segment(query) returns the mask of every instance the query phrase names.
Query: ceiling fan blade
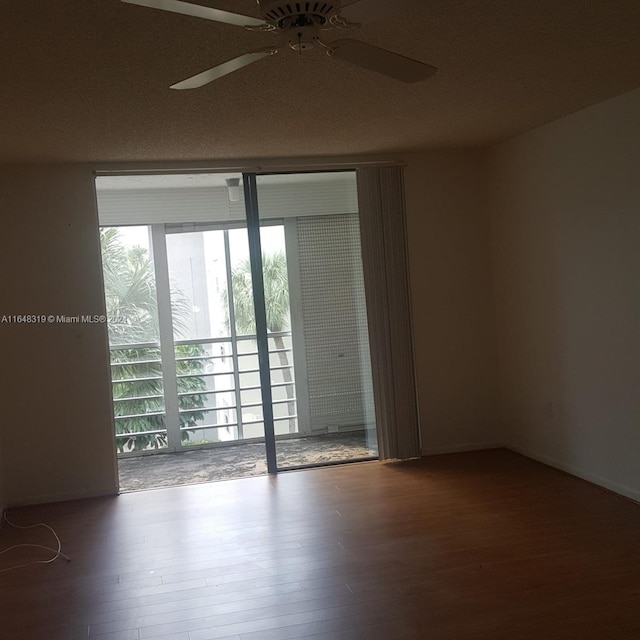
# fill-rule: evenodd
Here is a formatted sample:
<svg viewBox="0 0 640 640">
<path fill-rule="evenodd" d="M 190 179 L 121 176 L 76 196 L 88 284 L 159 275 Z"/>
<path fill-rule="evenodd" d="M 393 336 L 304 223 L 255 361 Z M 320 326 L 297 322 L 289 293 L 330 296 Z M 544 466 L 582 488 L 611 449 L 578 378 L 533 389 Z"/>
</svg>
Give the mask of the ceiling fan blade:
<svg viewBox="0 0 640 640">
<path fill-rule="evenodd" d="M 269 27 L 267 23 L 260 19 L 220 10 L 177 0 L 123 0 L 121 2 L 178 13 L 243 27 Z"/>
<path fill-rule="evenodd" d="M 361 41 L 345 39 L 329 43 L 329 54 L 335 57 L 371 70 L 407 83 L 414 83 L 424 80 L 437 73 L 437 68 L 410 58 L 379 48 Z"/>
<path fill-rule="evenodd" d="M 169 88 L 179 90 L 199 88 L 213 81 L 238 70 L 265 57 L 275 54 L 278 51 L 274 49 L 265 49 L 254 52 L 247 53 L 198 74 L 173 85 Z"/>
<path fill-rule="evenodd" d="M 340 16 L 351 23 L 366 23 L 379 20 L 393 14 L 400 13 L 404 11 L 423 4 L 422 0 L 359 0 L 351 4 L 342 7 L 340 11 Z"/>
</svg>

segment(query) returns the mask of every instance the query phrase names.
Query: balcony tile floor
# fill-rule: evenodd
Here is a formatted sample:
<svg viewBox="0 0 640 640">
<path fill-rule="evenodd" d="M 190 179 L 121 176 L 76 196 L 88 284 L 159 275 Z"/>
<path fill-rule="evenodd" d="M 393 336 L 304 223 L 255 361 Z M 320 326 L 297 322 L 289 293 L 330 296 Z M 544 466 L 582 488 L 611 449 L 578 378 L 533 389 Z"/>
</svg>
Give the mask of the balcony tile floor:
<svg viewBox="0 0 640 640">
<path fill-rule="evenodd" d="M 120 492 L 193 484 L 267 474 L 264 443 L 244 443 L 235 445 L 173 453 L 119 459 Z M 377 457 L 377 450 L 367 445 L 365 431 L 288 439 L 277 441 L 278 467 L 291 467 Z"/>
</svg>

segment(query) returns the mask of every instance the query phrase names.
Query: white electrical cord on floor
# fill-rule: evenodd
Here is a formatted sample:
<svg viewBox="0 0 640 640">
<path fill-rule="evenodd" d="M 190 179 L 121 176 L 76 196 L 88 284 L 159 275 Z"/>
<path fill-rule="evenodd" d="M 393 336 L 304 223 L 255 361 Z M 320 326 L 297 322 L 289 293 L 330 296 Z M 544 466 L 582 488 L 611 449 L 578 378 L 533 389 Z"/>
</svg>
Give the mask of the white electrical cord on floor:
<svg viewBox="0 0 640 640">
<path fill-rule="evenodd" d="M 27 547 L 43 549 L 51 552 L 55 554 L 53 557 L 47 560 L 36 560 L 6 568 L 0 570 L 1 573 L 37 564 L 48 564 L 52 563 L 60 557 L 69 562 L 71 561 L 69 557 L 61 551 L 61 542 L 57 534 L 52 527 L 44 523 L 38 523 L 33 525 L 25 526 L 16 525 L 9 520 L 5 511 L 1 522 L 5 522 L 12 528 L 25 530 L 37 527 L 45 527 L 53 534 L 57 543 L 57 549 L 37 544 L 17 544 L 0 551 L 0 555 L 21 547 Z"/>
</svg>

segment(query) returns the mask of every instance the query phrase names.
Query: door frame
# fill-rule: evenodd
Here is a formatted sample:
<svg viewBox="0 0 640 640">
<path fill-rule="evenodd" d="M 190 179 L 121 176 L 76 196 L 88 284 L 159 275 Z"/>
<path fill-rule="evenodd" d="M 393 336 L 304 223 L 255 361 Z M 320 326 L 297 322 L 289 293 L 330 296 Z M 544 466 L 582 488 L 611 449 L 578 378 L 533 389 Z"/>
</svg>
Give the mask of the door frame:
<svg viewBox="0 0 640 640">
<path fill-rule="evenodd" d="M 256 324 L 256 338 L 263 417 L 265 449 L 268 473 L 272 474 L 278 472 L 272 387 L 264 285 L 262 266 L 261 227 L 270 224 L 283 224 L 285 229 L 285 239 L 289 272 L 295 274 L 295 269 L 291 269 L 289 249 L 297 246 L 297 239 L 291 233 L 293 220 L 284 218 L 276 222 L 269 219 L 261 222 L 259 210 L 258 176 L 306 173 L 325 173 L 353 171 L 355 167 L 343 168 L 318 168 L 278 171 L 242 172 L 245 201 L 245 221 L 178 223 L 147 223 L 150 229 L 152 255 L 158 293 L 158 309 L 162 366 L 164 382 L 167 448 L 157 453 L 188 450 L 221 446 L 217 443 L 185 447 L 181 439 L 174 340 L 166 237 L 170 233 L 186 232 L 240 228 L 247 228 Z M 305 380 L 304 371 L 300 370 L 300 363 L 304 362 L 304 334 L 294 330 L 294 324 L 299 324 L 300 318 L 295 318 L 296 310 L 294 299 L 298 296 L 290 294 L 291 331 L 292 343 L 292 362 L 296 375 L 295 390 L 299 430 L 303 410 L 309 411 L 308 389 L 301 389 L 300 379 Z M 121 454 L 127 457 L 134 455 L 148 455 L 156 452 L 140 452 Z M 237 388 L 238 367 L 236 353 L 234 373 Z M 225 255 L 228 268 L 228 241 L 225 237 Z M 261 441 L 262 437 L 245 440 L 245 442 Z M 241 408 L 236 400 L 236 411 L 240 414 Z M 289 282 L 290 287 L 295 286 L 295 282 Z M 214 170 L 210 173 L 220 173 Z"/>
</svg>

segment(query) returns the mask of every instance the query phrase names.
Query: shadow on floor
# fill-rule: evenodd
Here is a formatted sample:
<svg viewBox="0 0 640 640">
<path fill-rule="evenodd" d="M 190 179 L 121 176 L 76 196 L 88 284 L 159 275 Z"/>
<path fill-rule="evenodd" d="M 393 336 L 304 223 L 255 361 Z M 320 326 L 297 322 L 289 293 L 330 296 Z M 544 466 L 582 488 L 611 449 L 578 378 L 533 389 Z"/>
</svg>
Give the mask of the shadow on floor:
<svg viewBox="0 0 640 640">
<path fill-rule="evenodd" d="M 119 470 L 120 488 L 121 492 L 175 486 L 262 475 L 267 473 L 264 443 L 244 443 L 235 445 L 175 453 L 125 458 L 119 459 Z M 277 441 L 277 461 L 280 468 L 337 462 L 377 457 L 377 449 L 367 445 L 365 431 L 281 440 Z"/>
</svg>

